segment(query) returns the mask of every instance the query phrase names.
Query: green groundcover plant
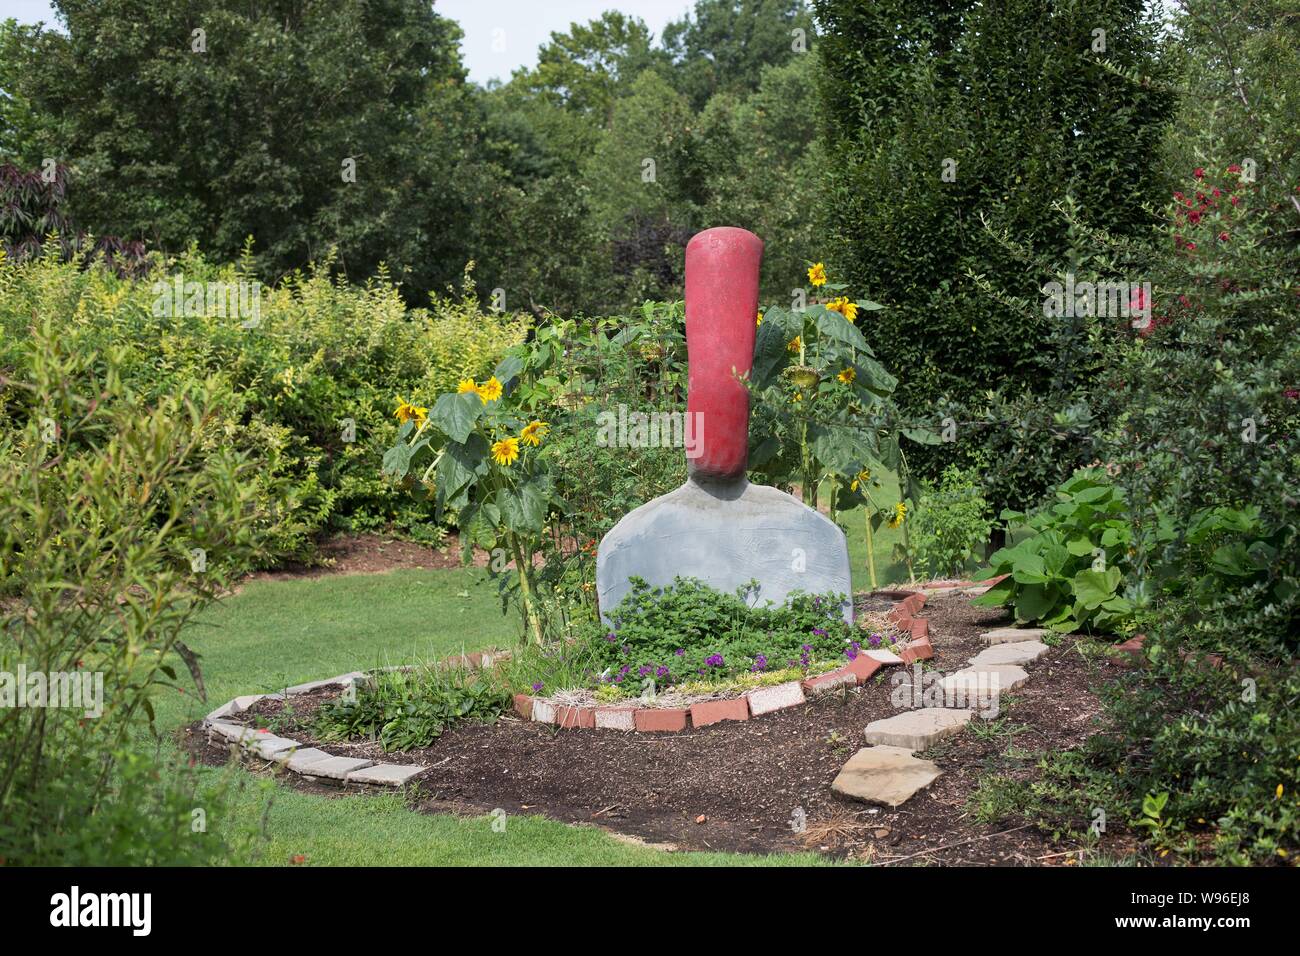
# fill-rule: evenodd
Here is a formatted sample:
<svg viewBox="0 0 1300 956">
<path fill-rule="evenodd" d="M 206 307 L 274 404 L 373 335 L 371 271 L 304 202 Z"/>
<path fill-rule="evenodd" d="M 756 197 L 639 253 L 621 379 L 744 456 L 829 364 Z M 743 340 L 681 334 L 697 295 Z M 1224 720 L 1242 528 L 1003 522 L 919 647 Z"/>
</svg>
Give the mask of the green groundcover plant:
<svg viewBox="0 0 1300 956">
<path fill-rule="evenodd" d="M 509 696 L 492 672 L 468 672 L 459 668 L 431 665 L 408 671 L 381 672 L 359 686 L 353 695 L 346 695 L 322 706 L 315 716 L 315 730 L 325 740 L 366 739 L 377 740 L 386 751 L 397 751 L 428 746 L 450 727 L 465 721 L 492 722 L 509 706 Z"/>
<path fill-rule="evenodd" d="M 795 592 L 785 605 L 756 605 L 756 582 L 733 593 L 720 592 L 697 580 L 677 577 L 671 585 L 656 588 L 634 577 L 632 589 L 610 615 L 609 626 L 593 625 L 585 635 L 591 662 L 590 680 L 637 695 L 652 686 L 660 689 L 687 682 L 713 681 L 790 668 L 807 670 L 816 666 L 832 667 L 853 660 L 862 650 L 881 646 L 887 639 L 880 635 L 865 635 L 846 624 L 842 616 L 844 595 L 811 595 Z"/>
</svg>

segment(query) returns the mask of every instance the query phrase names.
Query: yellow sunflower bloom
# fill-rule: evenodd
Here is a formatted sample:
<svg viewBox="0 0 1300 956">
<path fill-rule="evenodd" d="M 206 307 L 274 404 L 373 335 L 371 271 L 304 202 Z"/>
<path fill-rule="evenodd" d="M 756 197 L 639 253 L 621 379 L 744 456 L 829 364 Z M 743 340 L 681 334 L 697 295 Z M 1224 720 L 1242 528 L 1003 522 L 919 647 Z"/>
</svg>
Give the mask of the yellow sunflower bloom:
<svg viewBox="0 0 1300 956">
<path fill-rule="evenodd" d="M 520 437 L 520 441 L 524 444 L 536 447 L 540 444 L 542 439 L 549 429 L 549 424 L 539 420 L 534 420 L 522 429 Z"/>
<path fill-rule="evenodd" d="M 809 282 L 815 287 L 819 287 L 825 284 L 827 280 L 824 264 L 819 262 L 809 268 L 808 273 Z"/>
<path fill-rule="evenodd" d="M 850 384 L 856 379 L 856 369 L 852 367 L 848 367 L 838 373 L 837 378 L 841 383 Z"/>
<path fill-rule="evenodd" d="M 428 408 L 417 406 L 403 399 L 399 396 L 397 400 L 398 404 L 394 413 L 395 417 L 403 424 L 413 419 L 422 424 L 427 416 Z"/>
<path fill-rule="evenodd" d="M 895 505 L 893 514 L 887 523 L 890 528 L 897 528 L 905 521 L 907 510 L 905 503 L 900 502 Z"/>
<path fill-rule="evenodd" d="M 787 344 L 787 350 L 793 353 L 799 352 L 802 346 L 801 340 L 801 336 L 797 336 Z"/>
<path fill-rule="evenodd" d="M 851 491 L 856 491 L 860 484 L 864 485 L 870 480 L 871 476 L 870 471 L 866 469 L 860 471 L 850 484 Z"/>
<path fill-rule="evenodd" d="M 763 319 L 763 315 L 760 311 L 756 315 L 756 326 L 761 326 Z"/>
<path fill-rule="evenodd" d="M 519 440 L 513 437 L 507 437 L 494 443 L 491 447 L 492 459 L 499 465 L 509 467 L 519 458 Z"/>
<path fill-rule="evenodd" d="M 500 399 L 503 393 L 503 386 L 497 378 L 493 376 L 480 385 L 478 389 L 480 397 L 484 403 Z"/>
<path fill-rule="evenodd" d="M 856 303 L 851 301 L 846 297 L 839 297 L 826 304 L 826 309 L 840 313 L 845 318 L 850 321 L 855 321 L 858 313 L 858 307 Z"/>
<path fill-rule="evenodd" d="M 472 378 L 467 378 L 459 381 L 457 388 L 457 394 L 470 393 L 478 394 L 479 390 L 477 385 Z"/>
</svg>

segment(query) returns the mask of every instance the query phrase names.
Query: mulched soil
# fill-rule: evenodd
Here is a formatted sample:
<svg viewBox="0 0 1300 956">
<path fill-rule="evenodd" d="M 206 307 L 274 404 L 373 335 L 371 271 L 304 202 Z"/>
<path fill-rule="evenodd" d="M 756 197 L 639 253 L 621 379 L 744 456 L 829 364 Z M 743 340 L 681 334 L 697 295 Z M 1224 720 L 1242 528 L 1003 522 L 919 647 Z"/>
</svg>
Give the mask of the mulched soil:
<svg viewBox="0 0 1300 956">
<path fill-rule="evenodd" d="M 241 581 L 241 585 L 256 580 L 287 580 L 323 577 L 344 574 L 377 574 L 402 569 L 443 569 L 461 567 L 460 546 L 456 535 L 449 536 L 441 549 L 410 541 L 373 534 L 336 535 L 318 545 L 318 562 L 310 565 L 290 562 L 274 570 L 253 573 Z M 475 548 L 470 562 L 476 567 L 487 567 L 490 555 L 481 549 Z"/>
<path fill-rule="evenodd" d="M 1032 678 L 1001 700 L 1003 726 L 1023 726 L 1013 735 L 978 735 L 969 729 L 920 755 L 933 760 L 945 772 L 933 785 L 896 809 L 872 807 L 832 794 L 830 784 L 843 764 L 862 745 L 865 724 L 899 713 L 891 701 L 891 676 L 903 669 L 887 668 L 867 685 L 746 722 L 728 723 L 675 735 L 630 734 L 601 730 L 566 730 L 506 717 L 493 725 L 461 725 L 425 749 L 386 755 L 370 742 L 322 744 L 332 753 L 429 766 L 410 795 L 415 806 L 425 812 L 486 813 L 495 808 L 590 824 L 673 848 L 773 852 L 811 849 L 880 864 L 1056 865 L 1076 862 L 1072 845 L 1054 842 L 1033 827 L 1010 824 L 987 826 L 973 821 L 968 802 L 982 776 L 993 772 L 1024 780 L 1034 774 L 1038 754 L 1077 746 L 1093 731 L 1100 707 L 1093 688 L 1119 673 L 1115 667 L 1087 662 L 1067 636 L 1028 669 Z M 977 634 L 1005 622 L 998 612 L 972 607 L 970 593 L 931 596 L 921 615 L 929 620 L 937 670 L 956 671 L 984 647 Z M 307 730 L 313 709 L 337 690 L 295 697 L 289 716 L 278 702 L 260 702 L 249 721 L 314 745 Z M 189 729 L 193 752 L 214 763 L 226 759 L 226 750 L 203 743 L 201 730 Z M 1109 832 L 1100 848 L 1114 855 L 1128 850 L 1126 834 Z M 287 775 L 298 788 L 339 793 Z M 807 826 L 801 834 L 790 824 L 801 813 Z"/>
</svg>

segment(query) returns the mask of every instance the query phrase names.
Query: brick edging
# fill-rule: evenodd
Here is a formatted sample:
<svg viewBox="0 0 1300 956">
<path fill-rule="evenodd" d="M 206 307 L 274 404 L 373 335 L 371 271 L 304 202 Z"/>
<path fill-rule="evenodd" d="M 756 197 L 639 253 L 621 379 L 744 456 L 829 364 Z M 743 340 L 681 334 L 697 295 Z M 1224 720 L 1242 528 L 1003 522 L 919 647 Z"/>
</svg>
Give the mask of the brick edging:
<svg viewBox="0 0 1300 956">
<path fill-rule="evenodd" d="M 558 704 L 552 699 L 520 694 L 513 696 L 515 712 L 522 720 L 553 725 L 561 729 L 616 729 L 633 732 L 680 732 L 728 721 L 741 721 L 806 703 L 808 699 L 844 686 L 862 685 L 884 666 L 932 659 L 934 655 L 928 632 L 929 621 L 915 616 L 926 603 L 927 595 L 919 590 L 891 589 L 872 593 L 898 599 L 886 614 L 899 628 L 911 633 L 911 640 L 899 649 L 896 660 L 887 663 L 871 658 L 868 651 L 860 651 L 856 659 L 837 669 L 813 677 L 750 690 L 736 698 L 701 701 L 684 708 L 643 708 L 630 705 L 586 706 Z"/>
</svg>

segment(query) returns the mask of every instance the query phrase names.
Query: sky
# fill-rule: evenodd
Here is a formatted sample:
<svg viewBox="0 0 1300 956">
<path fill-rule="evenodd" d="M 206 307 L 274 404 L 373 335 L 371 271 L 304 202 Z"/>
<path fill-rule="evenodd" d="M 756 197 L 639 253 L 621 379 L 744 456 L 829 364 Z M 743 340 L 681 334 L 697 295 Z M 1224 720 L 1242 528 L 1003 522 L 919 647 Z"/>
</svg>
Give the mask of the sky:
<svg viewBox="0 0 1300 956">
<path fill-rule="evenodd" d="M 693 0 L 435 0 L 434 10 L 458 22 L 463 30 L 462 59 L 473 81 L 484 85 L 491 79 L 508 80 L 514 68 L 535 65 L 538 46 L 548 40 L 551 32 L 564 32 L 571 23 L 597 19 L 605 9 L 616 9 L 644 20 L 657 37 L 665 25 L 693 8 Z M 23 23 L 45 22 L 55 26 L 56 18 L 48 0 L 4 0 L 2 17 L 13 17 Z"/>
</svg>

